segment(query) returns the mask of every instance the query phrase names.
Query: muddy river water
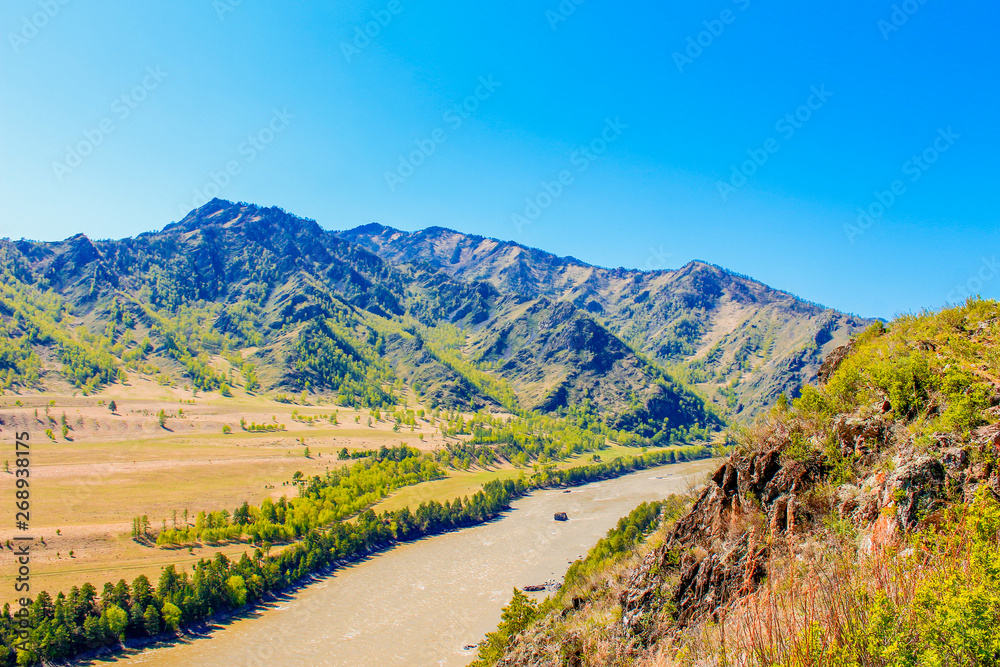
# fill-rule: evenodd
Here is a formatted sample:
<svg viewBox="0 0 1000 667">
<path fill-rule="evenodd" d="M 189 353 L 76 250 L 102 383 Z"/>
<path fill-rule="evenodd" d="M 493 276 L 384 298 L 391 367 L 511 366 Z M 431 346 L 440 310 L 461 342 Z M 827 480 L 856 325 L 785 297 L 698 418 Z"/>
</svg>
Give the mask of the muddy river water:
<svg viewBox="0 0 1000 667">
<path fill-rule="evenodd" d="M 479 641 L 499 623 L 501 607 L 509 601 L 513 588 L 560 580 L 570 562 L 586 553 L 617 521 L 641 502 L 660 499 L 672 492 L 685 491 L 690 483 L 716 465 L 709 460 L 669 465 L 573 489 L 540 491 L 514 502 L 512 510 L 494 522 L 405 544 L 316 580 L 283 601 L 226 624 L 207 637 L 150 649 L 116 660 L 103 660 L 99 663 L 148 667 L 185 666 L 218 667 L 266 666 L 271 667 L 332 665 L 348 667 L 427 666 L 459 666 L 469 664 L 476 651 L 463 648 Z M 554 512 L 567 512 L 569 521 L 553 521 Z"/>
</svg>

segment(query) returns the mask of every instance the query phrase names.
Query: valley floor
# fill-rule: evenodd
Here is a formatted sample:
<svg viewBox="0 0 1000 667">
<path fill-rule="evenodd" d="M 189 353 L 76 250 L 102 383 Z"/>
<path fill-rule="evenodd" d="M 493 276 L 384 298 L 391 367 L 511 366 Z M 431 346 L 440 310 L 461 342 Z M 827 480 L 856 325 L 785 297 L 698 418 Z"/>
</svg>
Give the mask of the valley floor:
<svg viewBox="0 0 1000 667">
<path fill-rule="evenodd" d="M 143 573 L 154 583 L 164 565 L 187 569 L 199 560 L 220 553 L 236 559 L 254 547 L 245 542 L 163 549 L 131 538 L 133 518 L 148 516 L 151 532 L 182 525 L 194 525 L 198 511 L 234 510 L 243 503 L 258 505 L 266 498 L 297 497 L 293 476 L 299 471 L 306 479 L 352 462 L 338 459 L 339 450 L 372 450 L 404 444 L 430 452 L 469 436 L 444 437 L 430 421 L 418 418 L 416 426 L 393 431 L 394 420 L 370 418 L 369 411 L 328 405 L 296 405 L 243 394 L 224 399 L 217 394 L 192 396 L 192 392 L 137 379 L 124 389 L 119 385 L 87 397 L 49 394 L 0 396 L 0 415 L 10 471 L 15 471 L 13 448 L 15 431 L 31 434 L 31 534 L 37 542 L 32 552 L 32 593 L 47 590 L 53 595 L 89 581 L 99 588 L 107 581 L 131 580 Z M 376 512 L 414 507 L 427 500 L 445 501 L 474 494 L 489 480 L 516 478 L 524 469 L 507 464 L 449 471 L 446 478 L 404 487 L 374 506 Z M 0 472 L 0 494 L 12 498 L 16 478 L 13 473 Z M 14 528 L 13 516 L 0 527 L 0 544 L 24 534 Z M 613 445 L 599 454 L 605 459 L 639 453 L 636 449 Z M 0 561 L 0 577 L 15 577 L 17 564 L 12 557 Z M 267 424 L 282 430 L 255 432 L 242 430 L 241 417 L 247 425 Z M 589 453 L 560 462 L 559 468 L 580 465 L 590 458 Z M 13 586 L 0 589 L 0 604 L 16 599 Z M 158 417 L 161 409 L 167 418 L 161 427 Z M 63 414 L 69 430 L 62 436 Z M 337 425 L 325 417 L 337 413 Z M 115 401 L 115 414 L 108 406 Z"/>
<path fill-rule="evenodd" d="M 266 498 L 295 497 L 294 472 L 309 477 L 350 462 L 337 459 L 340 449 L 369 450 L 405 444 L 427 450 L 439 449 L 446 441 L 428 422 L 393 433 L 391 421 L 375 421 L 368 427 L 369 412 L 327 405 L 308 406 L 279 403 L 264 397 L 211 395 L 192 398 L 191 392 L 138 380 L 123 394 L 121 385 L 88 397 L 49 394 L 0 397 L 0 413 L 10 473 L 0 472 L 0 491 L 6 498 L 14 495 L 14 432 L 29 432 L 31 448 L 31 534 L 39 542 L 32 552 L 32 590 L 56 592 L 89 581 L 97 585 L 123 577 L 129 582 L 141 573 L 155 581 L 162 565 L 188 565 L 218 552 L 237 557 L 252 547 L 246 543 L 167 550 L 134 541 L 131 536 L 133 517 L 148 516 L 152 531 L 184 522 L 184 510 L 192 526 L 199 511 L 233 510 L 244 502 L 257 506 Z M 493 473 L 481 471 L 460 476 L 443 493 L 456 489 L 477 487 Z M 339 425 L 323 420 L 311 425 L 293 420 L 292 411 L 307 416 L 339 412 Z M 249 423 L 283 425 L 286 431 L 248 432 L 241 429 L 240 418 Z M 0 543 L 5 544 L 18 534 L 12 518 L 0 527 Z M 16 562 L 6 557 L 0 565 L 0 577 L 15 576 Z M 0 589 L 0 603 L 13 601 L 15 593 L 11 586 Z M 65 438 L 60 434 L 63 413 L 70 429 Z M 157 420 L 160 409 L 168 415 L 163 428 Z M 113 401 L 117 404 L 115 415 L 106 407 Z"/>
</svg>

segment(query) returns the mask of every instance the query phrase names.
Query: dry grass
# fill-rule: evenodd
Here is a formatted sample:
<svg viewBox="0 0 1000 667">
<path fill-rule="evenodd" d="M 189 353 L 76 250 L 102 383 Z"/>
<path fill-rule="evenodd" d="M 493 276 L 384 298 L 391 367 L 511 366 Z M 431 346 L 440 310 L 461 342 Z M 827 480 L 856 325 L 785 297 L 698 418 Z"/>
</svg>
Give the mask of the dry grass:
<svg viewBox="0 0 1000 667">
<path fill-rule="evenodd" d="M 908 636 L 908 650 L 920 651 L 916 644 L 927 641 L 927 650 L 934 650 L 934 638 L 918 630 L 927 613 L 920 595 L 930 584 L 957 576 L 961 582 L 969 579 L 972 566 L 970 555 L 971 534 L 965 520 L 958 521 L 940 533 L 928 532 L 907 541 L 886 544 L 870 553 L 860 552 L 854 543 L 829 534 L 822 543 L 795 544 L 774 552 L 768 564 L 769 577 L 757 591 L 725 607 L 718 623 L 704 623 L 666 641 L 636 663 L 637 667 L 882 667 L 907 663 L 894 661 L 892 643 Z M 887 609 L 894 613 L 888 632 L 882 625 Z M 962 659 L 939 663 L 949 665 L 979 664 Z"/>
<path fill-rule="evenodd" d="M 192 400 L 191 392 L 137 379 L 124 389 L 119 384 L 89 397 L 49 394 L 0 396 L 0 418 L 7 443 L 12 443 L 14 432 L 28 431 L 31 445 L 31 535 L 40 540 L 32 552 L 32 578 L 37 590 L 61 591 L 88 581 L 98 586 L 109 580 L 132 579 L 142 573 L 155 580 L 164 564 L 184 566 L 219 552 L 239 556 L 248 545 L 208 546 L 179 550 L 164 550 L 138 544 L 130 538 L 132 517 L 147 515 L 154 529 L 173 526 L 175 510 L 179 525 L 187 508 L 191 524 L 199 510 L 233 510 L 245 501 L 257 505 L 266 497 L 295 494 L 289 480 L 297 470 L 309 477 L 345 463 L 337 460 L 339 449 L 374 449 L 406 443 L 429 451 L 446 442 L 425 422 L 415 431 L 392 432 L 393 423 L 384 419 L 367 427 L 368 412 L 325 405 L 298 406 L 240 393 L 228 399 L 215 394 L 200 394 Z M 285 432 L 252 433 L 239 430 L 240 416 L 249 422 L 286 424 Z M 292 409 L 306 416 L 339 412 L 339 426 L 323 421 L 311 426 L 292 419 Z M 15 477 L 0 470 L 0 496 L 12 499 Z M 0 527 L 0 544 L 15 536 L 12 514 Z M 0 577 L 9 577 L 18 566 L 11 557 L 0 559 Z M 12 586 L 0 590 L 0 604 L 16 597 Z M 157 414 L 161 408 L 171 416 L 163 429 L 158 425 Z M 70 431 L 63 438 L 60 424 L 64 412 Z M 13 452 L 0 458 L 8 460 L 12 471 L 15 465 Z M 106 407 L 113 399 L 118 406 L 115 415 Z M 306 459 L 300 437 L 311 450 Z M 233 433 L 223 434 L 222 426 L 229 425 Z M 50 428 L 54 441 L 44 433 Z"/>
</svg>

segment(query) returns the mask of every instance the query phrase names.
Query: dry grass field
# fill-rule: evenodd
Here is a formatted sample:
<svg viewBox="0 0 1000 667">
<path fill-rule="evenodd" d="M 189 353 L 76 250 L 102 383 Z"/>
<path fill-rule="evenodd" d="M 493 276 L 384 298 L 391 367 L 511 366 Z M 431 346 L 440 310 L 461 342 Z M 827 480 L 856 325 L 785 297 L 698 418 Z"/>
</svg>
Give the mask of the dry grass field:
<svg viewBox="0 0 1000 667">
<path fill-rule="evenodd" d="M 327 405 L 292 405 L 240 394 L 227 399 L 213 393 L 192 398 L 191 392 L 139 381 L 123 393 L 120 386 L 89 397 L 47 394 L 0 397 L 0 437 L 4 445 L 0 460 L 15 469 L 14 443 L 16 431 L 30 433 L 31 486 L 30 535 L 37 539 L 32 554 L 32 590 L 53 592 L 89 581 L 99 587 L 107 580 L 132 579 L 142 573 L 155 580 L 164 564 L 187 565 L 218 551 L 237 556 L 248 548 L 246 544 L 173 550 L 145 546 L 131 539 L 132 518 L 147 515 L 154 529 L 183 523 L 185 509 L 192 525 L 198 511 L 233 510 L 245 501 L 258 505 L 265 497 L 296 496 L 291 480 L 295 471 L 310 476 L 345 463 L 336 459 L 340 448 L 372 449 L 404 443 L 424 449 L 440 447 L 446 441 L 425 421 L 412 433 L 407 427 L 395 434 L 386 418 L 367 427 L 368 412 Z M 0 497 L 10 500 L 7 520 L 0 519 L 0 544 L 25 533 L 14 529 L 14 473 L 0 472 Z M 293 420 L 293 409 L 303 415 L 340 414 L 338 426 L 322 419 L 311 425 Z M 274 432 L 245 432 L 240 427 L 241 416 L 249 424 L 284 424 L 287 430 Z M 13 558 L 2 559 L 0 577 L 15 573 Z M 12 586 L 0 590 L 0 604 L 14 598 Z M 162 428 L 157 417 L 161 408 L 168 416 Z M 117 404 L 114 415 L 107 407 L 112 400 Z M 62 436 L 63 414 L 69 430 Z"/>
</svg>

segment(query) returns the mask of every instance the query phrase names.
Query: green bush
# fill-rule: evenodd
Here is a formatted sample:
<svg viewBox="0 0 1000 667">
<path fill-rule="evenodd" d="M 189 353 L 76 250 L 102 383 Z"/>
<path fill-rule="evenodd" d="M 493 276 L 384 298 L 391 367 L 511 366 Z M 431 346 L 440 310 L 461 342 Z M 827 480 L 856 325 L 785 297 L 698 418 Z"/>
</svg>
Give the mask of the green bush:
<svg viewBox="0 0 1000 667">
<path fill-rule="evenodd" d="M 961 553 L 951 567 L 943 567 L 933 576 L 925 577 L 917 587 L 913 599 L 899 605 L 882 593 L 874 596 L 870 602 L 870 620 L 865 635 L 866 651 L 890 667 L 965 665 L 996 665 L 1000 654 L 1000 530 L 1000 505 L 985 491 L 980 491 L 969 511 L 966 524 L 968 553 Z M 928 549 L 947 549 L 953 534 L 929 538 L 923 546 Z"/>
</svg>

